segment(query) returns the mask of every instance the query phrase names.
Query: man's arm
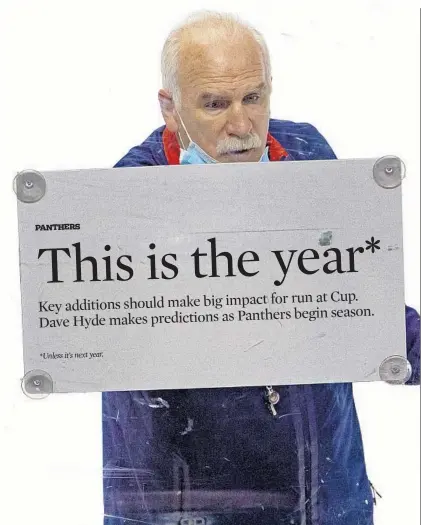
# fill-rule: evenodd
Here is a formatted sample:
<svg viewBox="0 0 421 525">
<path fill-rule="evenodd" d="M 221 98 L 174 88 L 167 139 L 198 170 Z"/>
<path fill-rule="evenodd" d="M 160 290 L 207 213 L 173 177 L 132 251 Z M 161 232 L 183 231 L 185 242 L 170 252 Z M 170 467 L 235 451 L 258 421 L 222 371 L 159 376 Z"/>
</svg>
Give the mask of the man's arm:
<svg viewBox="0 0 421 525">
<path fill-rule="evenodd" d="M 407 357 L 412 366 L 412 373 L 411 377 L 406 384 L 411 385 L 420 385 L 420 316 L 413 308 L 406 306 L 406 323 L 407 345 Z"/>
</svg>

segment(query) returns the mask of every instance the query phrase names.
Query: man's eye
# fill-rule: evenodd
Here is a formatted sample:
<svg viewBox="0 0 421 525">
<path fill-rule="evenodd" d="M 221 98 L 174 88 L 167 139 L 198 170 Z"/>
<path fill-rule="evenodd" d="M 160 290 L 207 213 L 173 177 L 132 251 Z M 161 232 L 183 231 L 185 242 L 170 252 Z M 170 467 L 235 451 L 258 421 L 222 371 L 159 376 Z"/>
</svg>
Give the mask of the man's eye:
<svg viewBox="0 0 421 525">
<path fill-rule="evenodd" d="M 260 96 L 259 94 L 252 94 L 245 97 L 244 101 L 247 103 L 257 103 L 259 102 L 261 97 Z"/>
<path fill-rule="evenodd" d="M 222 100 L 213 100 L 215 101 L 211 101 L 205 104 L 205 108 L 209 110 L 218 110 L 225 109 L 227 106 L 227 102 Z"/>
</svg>

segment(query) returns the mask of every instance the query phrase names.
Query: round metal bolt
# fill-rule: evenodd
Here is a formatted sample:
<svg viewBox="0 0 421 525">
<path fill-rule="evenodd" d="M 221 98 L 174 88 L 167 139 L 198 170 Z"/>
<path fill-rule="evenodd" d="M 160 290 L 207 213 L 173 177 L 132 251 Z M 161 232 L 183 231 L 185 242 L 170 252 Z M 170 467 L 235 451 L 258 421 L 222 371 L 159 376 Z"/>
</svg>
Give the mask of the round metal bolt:
<svg viewBox="0 0 421 525">
<path fill-rule="evenodd" d="M 410 378 L 412 374 L 412 367 L 409 361 L 405 357 L 401 356 L 391 356 L 384 361 L 381 365 L 379 370 L 380 378 L 384 381 L 390 384 L 405 384 Z"/>
<path fill-rule="evenodd" d="M 394 189 L 398 187 L 402 184 L 402 181 L 405 177 L 406 168 L 403 162 L 400 158 L 392 156 L 386 156 L 377 160 L 373 167 L 373 173 L 374 179 L 378 185 L 386 189 Z"/>
<path fill-rule="evenodd" d="M 18 199 L 22 202 L 29 203 L 34 203 L 42 199 L 46 192 L 46 181 L 42 174 L 33 170 L 27 170 L 21 172 L 15 177 L 13 187 Z"/>
<path fill-rule="evenodd" d="M 34 370 L 27 373 L 22 380 L 21 386 L 24 394 L 28 397 L 32 399 L 42 399 L 50 395 L 53 391 L 53 382 L 49 374 L 41 370 Z"/>
</svg>

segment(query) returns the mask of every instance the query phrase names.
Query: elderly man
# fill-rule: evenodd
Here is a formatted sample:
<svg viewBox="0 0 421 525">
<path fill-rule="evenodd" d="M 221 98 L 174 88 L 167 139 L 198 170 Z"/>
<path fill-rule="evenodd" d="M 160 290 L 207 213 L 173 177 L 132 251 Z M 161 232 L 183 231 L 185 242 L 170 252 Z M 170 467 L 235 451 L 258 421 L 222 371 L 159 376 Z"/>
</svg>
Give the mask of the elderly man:
<svg viewBox="0 0 421 525">
<path fill-rule="evenodd" d="M 158 392 L 110 392 L 103 395 L 105 525 L 151 524 L 216 525 L 372 525 L 374 495 L 366 471 L 362 440 L 350 383 L 266 387 L 201 389 Z M 146 166 L 248 161 L 255 162 L 334 159 L 335 155 L 323 137 L 310 125 L 270 119 L 271 74 L 268 50 L 260 33 L 233 17 L 214 13 L 205 13 L 193 17 L 169 35 L 162 54 L 163 89 L 158 94 L 166 126 L 154 131 L 145 142 L 130 151 L 116 166 Z M 406 308 L 408 355 L 414 368 L 409 384 L 419 384 L 419 317 L 414 310 Z"/>
</svg>

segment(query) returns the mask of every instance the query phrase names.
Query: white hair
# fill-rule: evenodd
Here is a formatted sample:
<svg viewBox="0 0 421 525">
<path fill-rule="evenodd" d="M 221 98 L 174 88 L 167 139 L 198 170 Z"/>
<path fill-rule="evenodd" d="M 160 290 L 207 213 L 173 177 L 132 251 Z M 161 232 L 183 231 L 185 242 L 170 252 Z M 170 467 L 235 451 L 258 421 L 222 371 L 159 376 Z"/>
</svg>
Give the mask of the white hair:
<svg viewBox="0 0 421 525">
<path fill-rule="evenodd" d="M 162 50 L 161 61 L 162 87 L 171 94 L 176 105 L 180 105 L 181 94 L 180 94 L 178 74 L 179 66 L 179 57 L 183 32 L 191 28 L 199 28 L 205 32 L 220 36 L 222 34 L 232 39 L 240 32 L 247 32 L 252 35 L 261 48 L 264 68 L 268 85 L 271 86 L 271 64 L 269 51 L 265 40 L 262 34 L 253 27 L 235 15 L 231 14 L 205 10 L 194 13 L 187 18 L 183 23 L 175 28 L 169 35 Z"/>
</svg>

